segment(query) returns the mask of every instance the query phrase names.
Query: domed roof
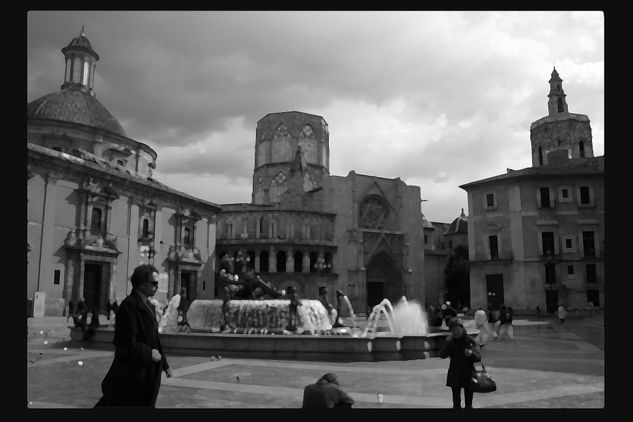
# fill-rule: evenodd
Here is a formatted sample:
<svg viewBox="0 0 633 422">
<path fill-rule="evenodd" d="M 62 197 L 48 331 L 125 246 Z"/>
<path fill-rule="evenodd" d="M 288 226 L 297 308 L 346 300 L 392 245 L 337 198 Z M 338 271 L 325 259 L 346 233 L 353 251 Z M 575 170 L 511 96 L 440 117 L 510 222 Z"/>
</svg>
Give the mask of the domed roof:
<svg viewBox="0 0 633 422">
<path fill-rule="evenodd" d="M 109 131 L 122 136 L 126 136 L 125 132 L 118 121 L 93 95 L 80 89 L 66 88 L 58 92 L 49 94 L 39 98 L 27 104 L 27 120 L 51 120 L 79 124 Z"/>
<path fill-rule="evenodd" d="M 462 209 L 461 215 L 452 222 L 443 234 L 468 234 L 467 223 L 467 217 L 465 216 L 463 208 Z"/>
</svg>

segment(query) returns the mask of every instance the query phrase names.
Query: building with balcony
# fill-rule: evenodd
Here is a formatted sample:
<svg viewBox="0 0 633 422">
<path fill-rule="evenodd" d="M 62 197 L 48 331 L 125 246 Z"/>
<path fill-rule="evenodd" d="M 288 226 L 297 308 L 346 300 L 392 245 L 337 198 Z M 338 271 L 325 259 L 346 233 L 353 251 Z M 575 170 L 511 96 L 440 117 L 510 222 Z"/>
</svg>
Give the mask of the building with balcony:
<svg viewBox="0 0 633 422">
<path fill-rule="evenodd" d="M 424 246 L 422 238 L 421 200 L 419 187 L 406 185 L 400 178 L 391 179 L 349 172 L 346 177 L 329 175 L 329 132 L 327 123 L 321 116 L 295 111 L 268 114 L 258 122 L 256 131 L 252 202 L 240 204 L 223 204 L 217 226 L 217 260 L 228 254 L 232 261 L 237 274 L 246 269 L 253 269 L 278 288 L 294 287 L 301 298 L 317 298 L 320 286 L 328 287 L 331 302 L 335 303 L 335 290 L 342 290 L 348 297 L 357 313 L 363 313 L 386 297 L 395 303 L 403 296 L 424 302 Z"/>
<path fill-rule="evenodd" d="M 503 303 L 517 309 L 533 310 L 537 306 L 552 313 L 560 302 L 571 308 L 585 308 L 589 302 L 602 308 L 604 303 L 604 156 L 594 157 L 590 122 L 586 115 L 569 113 L 561 78 L 555 68 L 551 75 L 548 108 L 550 114 L 530 124 L 532 167 L 517 170 L 507 169 L 508 173 L 460 185 L 467 193 L 469 210 L 468 239 L 470 265 L 471 307 L 491 305 L 494 309 Z"/>
<path fill-rule="evenodd" d="M 116 299 L 120 302 L 131 290 L 129 278 L 134 268 L 142 263 L 153 263 L 161 273 L 157 299 L 166 300 L 185 286 L 192 298 L 213 296 L 215 233 L 215 218 L 220 209 L 217 205 L 175 190 L 155 180 L 151 174 L 156 167 L 157 153 L 147 145 L 129 138 L 115 117 L 98 101 L 94 89 L 95 68 L 99 57 L 83 32 L 62 49 L 65 59 L 65 75 L 61 90 L 27 103 L 27 303 L 38 297 L 39 315 L 66 315 L 68 302 L 83 297 L 88 307 L 104 312 L 108 303 Z"/>
</svg>

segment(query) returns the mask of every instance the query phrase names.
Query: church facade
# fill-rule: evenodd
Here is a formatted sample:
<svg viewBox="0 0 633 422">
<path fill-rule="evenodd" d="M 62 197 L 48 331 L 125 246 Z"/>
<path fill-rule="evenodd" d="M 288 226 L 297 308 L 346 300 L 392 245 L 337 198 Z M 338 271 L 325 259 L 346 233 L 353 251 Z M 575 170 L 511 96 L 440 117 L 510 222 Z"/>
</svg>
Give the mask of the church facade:
<svg viewBox="0 0 633 422">
<path fill-rule="evenodd" d="M 62 49 L 65 59 L 65 77 L 60 91 L 46 95 L 27 104 L 27 299 L 35 315 L 66 315 L 68 302 L 84 298 L 88 307 L 104 312 L 108 304 L 116 299 L 120 302 L 131 290 L 129 278 L 134 268 L 142 263 L 152 263 L 160 272 L 160 283 L 156 298 L 164 302 L 184 286 L 192 299 L 213 296 L 215 228 L 219 206 L 175 190 L 155 180 L 151 175 L 156 167 L 157 153 L 147 145 L 129 138 L 115 117 L 97 100 L 94 89 L 94 77 L 98 56 L 83 32 Z"/>
<path fill-rule="evenodd" d="M 395 303 L 403 296 L 424 303 L 424 251 L 420 187 L 407 185 L 399 178 L 391 179 L 349 172 L 347 176 L 329 175 L 329 127 L 321 116 L 295 111 L 267 114 L 256 125 L 252 203 L 236 204 L 222 204 L 222 210 L 218 216 L 217 260 L 227 255 L 233 260 L 235 272 L 247 267 L 261 274 L 263 279 L 272 282 L 277 288 L 294 287 L 301 298 L 317 298 L 320 287 L 327 287 L 330 301 L 335 303 L 335 291 L 340 290 L 347 295 L 357 313 L 363 313 L 385 298 Z"/>
<path fill-rule="evenodd" d="M 521 170 L 508 169 L 507 173 L 459 186 L 467 192 L 469 209 L 468 238 L 470 265 L 471 307 L 491 305 L 494 309 L 504 303 L 518 309 L 534 311 L 537 306 L 543 311 L 553 312 L 560 303 L 572 308 L 604 307 L 604 156 L 594 157 L 590 122 L 588 116 L 569 112 L 559 73 L 554 69 L 549 80 L 550 87 L 548 106 L 548 115 L 532 123 L 530 129 L 532 166 Z"/>
</svg>

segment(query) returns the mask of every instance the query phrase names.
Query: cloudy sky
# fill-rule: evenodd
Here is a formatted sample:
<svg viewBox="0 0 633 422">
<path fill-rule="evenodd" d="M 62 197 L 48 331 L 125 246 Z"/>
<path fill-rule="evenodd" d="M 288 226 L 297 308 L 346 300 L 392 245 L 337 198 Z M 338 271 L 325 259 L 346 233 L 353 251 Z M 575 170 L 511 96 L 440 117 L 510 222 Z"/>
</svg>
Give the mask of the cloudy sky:
<svg viewBox="0 0 633 422">
<path fill-rule="evenodd" d="M 214 203 L 250 202 L 256 122 L 268 113 L 295 110 L 322 116 L 328 122 L 330 135 L 330 174 L 344 176 L 351 170 L 364 174 L 403 179 L 407 184 L 421 186 L 422 212 L 432 221 L 451 222 L 463 208 L 468 213 L 466 192 L 457 186 L 531 165 L 529 124 L 547 114 L 548 82 L 554 63 L 563 81 L 570 112 L 589 115 L 595 155 L 604 155 L 604 17 L 602 12 L 365 12 L 119 11 L 32 11 L 27 14 L 27 102 L 60 89 L 64 75 L 63 49 L 82 29 L 100 57 L 95 80 L 96 97 L 117 117 L 129 137 L 153 147 L 158 153 L 156 178 L 167 185 Z"/>
</svg>

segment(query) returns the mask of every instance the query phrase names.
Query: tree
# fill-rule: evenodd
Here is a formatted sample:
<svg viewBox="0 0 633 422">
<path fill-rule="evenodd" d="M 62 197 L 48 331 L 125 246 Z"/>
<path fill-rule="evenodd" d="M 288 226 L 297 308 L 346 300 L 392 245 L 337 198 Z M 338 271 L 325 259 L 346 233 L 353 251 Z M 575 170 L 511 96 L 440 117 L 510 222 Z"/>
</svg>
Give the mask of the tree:
<svg viewBox="0 0 633 422">
<path fill-rule="evenodd" d="M 447 291 L 447 299 L 457 306 L 462 305 L 459 307 L 470 306 L 469 262 L 468 261 L 468 247 L 461 245 L 457 245 L 452 251 L 444 271 L 445 277 L 445 287 Z"/>
</svg>

